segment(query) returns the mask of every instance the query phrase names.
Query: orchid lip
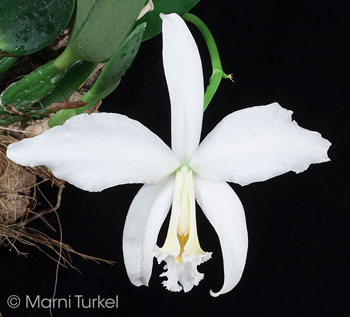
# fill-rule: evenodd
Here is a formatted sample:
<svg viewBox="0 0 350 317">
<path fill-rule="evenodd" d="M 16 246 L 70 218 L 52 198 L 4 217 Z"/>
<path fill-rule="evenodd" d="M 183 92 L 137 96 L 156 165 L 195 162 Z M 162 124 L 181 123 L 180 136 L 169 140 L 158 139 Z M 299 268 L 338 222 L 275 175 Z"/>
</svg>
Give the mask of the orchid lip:
<svg viewBox="0 0 350 317">
<path fill-rule="evenodd" d="M 197 233 L 195 209 L 195 198 L 193 182 L 193 172 L 187 164 L 182 164 L 176 172 L 174 187 L 173 200 L 170 220 L 166 239 L 162 248 L 163 250 L 168 252 L 174 256 L 178 261 L 182 261 L 182 257 L 188 244 L 193 244 L 192 240 L 198 241 Z M 193 249 L 197 248 L 201 249 L 198 242 L 198 245 Z M 191 251 L 196 253 L 195 249 Z"/>
<path fill-rule="evenodd" d="M 197 272 L 197 266 L 210 258 L 212 254 L 203 251 L 200 246 L 197 233 L 195 207 L 195 198 L 193 180 L 193 173 L 187 164 L 182 164 L 176 172 L 171 215 L 166 239 L 162 248 L 154 247 L 155 255 L 159 263 L 164 260 L 167 264 L 164 268 L 168 270 L 161 275 L 169 278 L 162 283 L 171 291 L 180 291 L 183 287 L 184 291 L 189 291 L 194 285 L 198 285 L 199 281 L 203 278 L 203 274 Z"/>
</svg>

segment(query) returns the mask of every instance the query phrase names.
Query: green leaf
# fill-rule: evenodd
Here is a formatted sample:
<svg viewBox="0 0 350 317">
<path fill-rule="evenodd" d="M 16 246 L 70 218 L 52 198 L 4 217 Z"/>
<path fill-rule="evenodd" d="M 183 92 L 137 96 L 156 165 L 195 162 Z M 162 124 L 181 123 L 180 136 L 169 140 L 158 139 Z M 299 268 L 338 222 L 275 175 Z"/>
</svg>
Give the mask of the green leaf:
<svg viewBox="0 0 350 317">
<path fill-rule="evenodd" d="M 96 66 L 96 63 L 81 61 L 72 64 L 66 71 L 56 87 L 59 89 L 54 89 L 51 93 L 25 110 L 23 115 L 7 115 L 11 113 L 4 106 L 0 111 L 0 126 L 7 125 L 17 121 L 22 121 L 31 117 L 34 118 L 40 119 L 48 115 L 53 110 L 48 109 L 53 102 L 61 102 L 65 101 L 65 96 L 69 97 L 87 78 Z M 63 115 L 69 118 L 76 114 L 74 109 L 65 110 Z M 5 113 L 5 117 L 1 118 Z"/>
<path fill-rule="evenodd" d="M 136 55 L 140 46 L 144 31 L 146 27 L 146 23 L 143 23 L 136 28 L 127 38 L 107 63 L 102 72 L 88 93 L 91 95 L 104 95 L 106 91 L 115 86 L 120 80 L 130 66 Z M 83 97 L 82 100 L 85 101 Z"/>
<path fill-rule="evenodd" d="M 27 55 L 39 50 L 51 43 L 64 29 L 67 25 L 73 12 L 75 0 L 0 0 L 0 49 L 12 54 L 19 55 Z"/>
<path fill-rule="evenodd" d="M 143 17 L 137 21 L 137 25 L 147 21 L 147 27 L 144 35 L 143 40 L 144 41 L 160 33 L 162 26 L 161 20 L 159 16 L 161 13 L 165 14 L 176 13 L 181 16 L 187 12 L 199 2 L 199 0 L 153 0 L 154 6 L 154 10 L 148 13 Z"/>
<path fill-rule="evenodd" d="M 146 0 L 76 0 L 76 9 L 74 13 L 74 23 L 71 30 L 69 43 L 66 49 L 56 61 L 57 67 L 65 68 L 67 64 L 77 60 L 82 60 L 94 62 L 107 62 L 129 34 Z"/>
<path fill-rule="evenodd" d="M 48 95 L 41 100 L 39 107 L 35 106 L 38 104 L 35 104 L 31 107 L 35 108 L 46 108 L 53 102 L 61 102 L 65 101 L 65 97 L 68 99 L 70 95 L 78 89 L 84 82 L 86 80 L 97 65 L 97 63 L 88 62 L 82 61 L 77 61 L 68 67 L 64 75 L 61 79 L 56 86 L 59 89 L 55 89 Z"/>
<path fill-rule="evenodd" d="M 32 105 L 39 100 L 40 100 L 51 92 L 64 74 L 65 70 L 60 69 L 55 66 L 54 61 L 50 61 L 36 69 L 35 70 L 18 81 L 9 86 L 5 91 L 3 91 L 0 97 L 0 103 L 2 107 L 0 109 L 0 115 L 7 113 L 5 106 L 9 103 L 18 110 L 26 111 L 26 108 Z"/>
<path fill-rule="evenodd" d="M 0 78 L 8 71 L 17 60 L 19 58 L 11 57 L 4 57 L 0 59 Z"/>
<path fill-rule="evenodd" d="M 82 113 L 87 109 L 95 104 L 113 92 L 119 84 L 122 77 L 132 63 L 137 53 L 141 43 L 143 34 L 146 27 L 146 22 L 140 25 L 130 34 L 108 62 L 93 86 L 80 100 L 87 102 L 89 104 L 77 109 L 62 110 L 58 112 L 52 117 L 50 119 L 48 124 L 51 127 L 58 125 L 62 125 L 66 120 L 75 115 Z"/>
<path fill-rule="evenodd" d="M 11 124 L 15 122 L 21 121 L 27 119 L 27 116 L 15 115 L 9 115 L 11 116 L 4 117 L 0 117 L 0 126 L 6 126 Z"/>
</svg>

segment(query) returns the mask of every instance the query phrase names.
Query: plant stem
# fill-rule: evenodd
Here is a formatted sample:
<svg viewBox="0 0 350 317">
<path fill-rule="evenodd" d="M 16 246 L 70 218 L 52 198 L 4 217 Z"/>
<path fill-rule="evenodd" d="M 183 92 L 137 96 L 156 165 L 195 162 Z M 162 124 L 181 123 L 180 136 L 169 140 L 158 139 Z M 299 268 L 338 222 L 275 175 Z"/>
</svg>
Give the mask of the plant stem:
<svg viewBox="0 0 350 317">
<path fill-rule="evenodd" d="M 231 78 L 230 76 L 225 74 L 222 68 L 221 62 L 218 50 L 214 39 L 210 31 L 204 23 L 204 22 L 194 15 L 189 13 L 187 13 L 182 16 L 183 19 L 192 23 L 197 27 L 202 34 L 206 42 L 209 52 L 211 60 L 212 66 L 213 71 L 209 81 L 210 82 L 206 90 L 204 97 L 204 111 L 205 111 L 213 97 L 220 83 L 222 78 Z"/>
<path fill-rule="evenodd" d="M 63 70 L 67 69 L 70 65 L 79 60 L 79 58 L 74 55 L 69 49 L 69 47 L 68 47 L 56 58 L 55 62 L 55 66 L 60 69 L 64 69 Z"/>
</svg>

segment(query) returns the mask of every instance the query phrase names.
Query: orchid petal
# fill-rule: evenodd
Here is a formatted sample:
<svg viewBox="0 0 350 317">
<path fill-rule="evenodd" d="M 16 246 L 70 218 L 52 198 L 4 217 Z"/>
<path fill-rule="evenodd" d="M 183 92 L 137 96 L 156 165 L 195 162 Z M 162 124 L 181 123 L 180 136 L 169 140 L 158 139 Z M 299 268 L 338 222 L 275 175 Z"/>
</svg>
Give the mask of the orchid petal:
<svg viewBox="0 0 350 317">
<path fill-rule="evenodd" d="M 143 186 L 139 191 L 133 200 L 127 215 L 123 235 L 123 251 L 125 264 L 130 281 L 136 286 L 147 285 L 151 275 L 154 255 L 153 249 L 156 244 L 158 234 L 169 210 L 171 205 L 174 186 L 174 176 L 172 176 L 155 185 L 148 184 Z"/>
<path fill-rule="evenodd" d="M 45 165 L 52 171 L 54 175 L 82 189 L 90 191 L 99 191 L 117 185 L 127 183 L 155 183 L 171 173 L 180 165 L 176 157 L 161 139 L 140 123 L 125 116 L 111 113 L 83 114 L 72 118 L 63 125 L 55 127 L 36 137 L 23 140 L 8 147 L 7 155 L 10 159 L 19 164 L 29 166 Z"/>
<path fill-rule="evenodd" d="M 296 122 L 291 120 L 292 111 L 284 110 L 277 102 L 266 106 L 257 106 L 234 112 L 223 119 L 204 140 L 199 146 L 198 150 L 189 164 L 194 171 L 204 177 L 213 181 L 227 180 L 244 186 L 253 182 L 263 181 L 290 171 L 298 173 L 305 171 L 313 163 L 319 163 L 328 161 L 327 151 L 331 143 L 327 140 L 322 138 L 319 133 L 299 127 Z"/>
<path fill-rule="evenodd" d="M 202 67 L 201 61 L 197 46 L 191 34 L 184 21 L 177 14 L 170 14 L 168 15 L 162 15 L 163 19 L 163 27 L 162 31 L 163 37 L 163 64 L 171 102 L 172 148 L 176 155 L 185 163 L 190 160 L 197 148 L 199 143 L 202 123 L 204 99 L 204 89 Z"/>
<path fill-rule="evenodd" d="M 216 293 L 211 292 L 211 296 L 217 296 L 228 292 L 234 288 L 241 278 L 245 264 L 248 245 L 248 240 L 244 209 L 239 199 L 235 193 L 226 182 L 219 182 L 215 183 L 207 180 L 197 175 L 194 175 L 194 185 L 196 198 L 203 212 L 217 233 L 220 241 L 222 251 L 224 268 L 224 283 L 222 289 Z"/>
</svg>

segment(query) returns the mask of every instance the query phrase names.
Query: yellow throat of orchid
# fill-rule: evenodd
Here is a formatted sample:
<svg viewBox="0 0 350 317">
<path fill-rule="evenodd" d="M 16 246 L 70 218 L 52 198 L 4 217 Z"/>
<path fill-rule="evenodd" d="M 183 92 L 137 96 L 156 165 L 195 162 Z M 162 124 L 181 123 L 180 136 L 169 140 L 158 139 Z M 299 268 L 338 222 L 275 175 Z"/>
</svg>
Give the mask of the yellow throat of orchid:
<svg viewBox="0 0 350 317">
<path fill-rule="evenodd" d="M 179 263 L 185 260 L 186 263 L 186 256 L 201 255 L 204 253 L 199 244 L 197 233 L 196 221 L 195 198 L 193 182 L 193 173 L 187 164 L 183 164 L 176 172 L 174 188 L 173 201 L 169 226 L 165 242 L 161 250 L 170 254 L 175 258 L 175 261 Z"/>
</svg>

